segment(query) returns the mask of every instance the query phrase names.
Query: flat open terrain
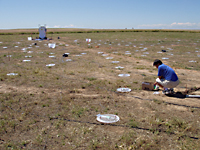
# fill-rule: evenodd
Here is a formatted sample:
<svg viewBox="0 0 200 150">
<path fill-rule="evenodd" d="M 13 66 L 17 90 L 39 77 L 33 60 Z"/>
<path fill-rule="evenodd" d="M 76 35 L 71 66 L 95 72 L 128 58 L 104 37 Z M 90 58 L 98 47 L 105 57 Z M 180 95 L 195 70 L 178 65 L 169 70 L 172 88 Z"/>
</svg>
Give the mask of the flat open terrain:
<svg viewBox="0 0 200 150">
<path fill-rule="evenodd" d="M 52 34 L 46 35 L 54 40 L 35 41 L 37 40 L 28 41 L 28 35 L 0 35 L 0 149 L 72 149 L 76 150 L 89 149 L 172 149 L 200 149 L 200 98 L 184 98 L 185 94 L 190 94 L 199 95 L 200 81 L 200 33 L 179 32 L 105 32 L 103 33 L 74 33 Z M 162 95 L 161 89 L 157 95 L 152 91 L 146 91 L 141 88 L 142 82 L 154 82 L 157 77 L 157 69 L 151 65 L 155 59 L 160 59 L 166 64 L 172 67 L 178 75 L 181 82 L 175 89 L 176 93 L 172 96 Z M 113 114 L 119 116 L 120 121 L 110 124 L 102 124 L 96 120 L 98 114 Z M 118 93 L 117 89 L 121 87 L 131 88 L 131 92 L 125 93 Z M 49 43 L 56 43 L 55 49 L 47 47 Z M 129 74 L 129 77 L 120 77 L 119 74 Z M 92 39 L 90 43 L 86 43 L 86 38 Z M 68 57 L 63 57 L 63 53 L 69 53 Z M 115 68 L 118 66 L 125 67 L 121 69 Z M 16 75 L 6 75 L 10 73 L 16 73 Z M 53 66 L 45 66 L 49 64 L 56 64 Z M 33 35 L 34 39 L 39 35 Z"/>
</svg>

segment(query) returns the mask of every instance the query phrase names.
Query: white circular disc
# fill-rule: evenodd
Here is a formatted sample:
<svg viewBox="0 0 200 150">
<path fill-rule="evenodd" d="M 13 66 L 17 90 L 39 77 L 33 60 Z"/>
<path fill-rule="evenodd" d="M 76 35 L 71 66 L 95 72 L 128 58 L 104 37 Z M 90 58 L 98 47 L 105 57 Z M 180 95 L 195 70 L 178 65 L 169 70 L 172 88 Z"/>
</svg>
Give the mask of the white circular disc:
<svg viewBox="0 0 200 150">
<path fill-rule="evenodd" d="M 70 59 L 66 59 L 66 61 L 73 61 Z"/>
<path fill-rule="evenodd" d="M 120 74 L 117 76 L 124 77 L 129 77 L 131 75 L 129 74 Z"/>
<path fill-rule="evenodd" d="M 113 57 L 108 57 L 105 59 L 113 59 Z"/>
<path fill-rule="evenodd" d="M 114 68 L 120 69 L 123 69 L 125 67 L 118 66 Z"/>
<path fill-rule="evenodd" d="M 10 74 L 6 74 L 9 75 L 18 75 L 18 73 L 8 73 Z"/>
<path fill-rule="evenodd" d="M 119 61 L 112 61 L 112 63 L 119 63 Z"/>
<path fill-rule="evenodd" d="M 48 66 L 55 66 L 55 64 L 47 64 L 49 65 L 45 65 Z"/>
<path fill-rule="evenodd" d="M 129 88 L 119 88 L 118 87 L 117 92 L 130 92 L 132 90 Z"/>
<path fill-rule="evenodd" d="M 165 60 L 170 58 L 163 57 L 162 59 L 166 59 Z"/>
<path fill-rule="evenodd" d="M 114 123 L 118 121 L 119 121 L 119 117 L 117 115 L 109 114 L 105 114 L 103 115 L 97 115 L 97 121 L 101 122 L 102 123 Z"/>
</svg>

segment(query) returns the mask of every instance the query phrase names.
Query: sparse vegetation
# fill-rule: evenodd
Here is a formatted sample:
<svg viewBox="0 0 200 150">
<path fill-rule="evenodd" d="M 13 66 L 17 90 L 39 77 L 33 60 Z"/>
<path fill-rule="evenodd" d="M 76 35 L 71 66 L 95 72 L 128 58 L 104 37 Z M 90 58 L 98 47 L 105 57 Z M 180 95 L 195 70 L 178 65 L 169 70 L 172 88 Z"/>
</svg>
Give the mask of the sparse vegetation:
<svg viewBox="0 0 200 150">
<path fill-rule="evenodd" d="M 0 149 L 111 149 L 200 149 L 199 135 L 200 129 L 199 123 L 200 107 L 199 100 L 194 98 L 170 97 L 161 94 L 153 94 L 155 91 L 145 91 L 141 89 L 141 83 L 145 81 L 154 82 L 158 71 L 152 65 L 153 59 L 160 58 L 165 63 L 173 67 L 176 71 L 181 81 L 179 86 L 176 89 L 177 95 L 185 92 L 193 94 L 199 90 L 200 67 L 199 63 L 200 47 L 199 31 L 150 30 L 77 30 L 51 29 L 47 32 L 53 36 L 53 41 L 28 41 L 27 38 L 33 32 L 33 38 L 37 36 L 37 30 L 28 30 L 20 31 L 16 30 L 4 31 L 0 31 L 0 64 L 1 68 L 0 79 Z M 97 114 L 114 114 L 120 116 L 120 121 L 113 124 L 101 124 L 96 119 Z M 127 87 L 133 90 L 129 93 L 117 93 L 116 89 L 120 87 Z M 56 43 L 58 46 L 54 50 L 47 47 L 48 43 Z M 32 55 L 29 62 L 23 62 L 26 55 Z M 118 74 L 130 73 L 130 77 L 119 77 Z M 89 47 L 85 41 L 85 38 L 91 38 L 92 40 Z M 64 53 L 70 53 L 68 58 L 62 57 Z M 53 52 L 56 58 L 48 58 Z M 97 52 L 102 52 L 109 55 L 103 56 Z M 125 51 L 130 51 L 131 55 L 125 55 Z M 13 72 L 19 75 L 6 75 Z M 111 60 L 105 58 L 110 56 L 114 58 Z M 121 66 L 125 68 L 117 69 L 116 66 Z M 55 66 L 45 66 L 48 64 L 55 64 Z M 168 52 L 161 52 L 164 48 Z M 120 61 L 117 63 L 112 63 L 112 61 Z M 72 61 L 65 61 L 70 58 Z M 37 47 L 33 44 L 37 42 Z M 59 35 L 60 39 L 56 39 Z"/>
</svg>

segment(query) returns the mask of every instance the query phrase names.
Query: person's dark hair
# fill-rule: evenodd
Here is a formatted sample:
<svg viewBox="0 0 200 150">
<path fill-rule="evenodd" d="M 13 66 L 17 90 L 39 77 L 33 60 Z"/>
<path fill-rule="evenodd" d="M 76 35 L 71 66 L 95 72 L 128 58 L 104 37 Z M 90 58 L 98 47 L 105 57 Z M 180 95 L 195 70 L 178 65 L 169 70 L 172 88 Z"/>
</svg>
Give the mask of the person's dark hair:
<svg viewBox="0 0 200 150">
<path fill-rule="evenodd" d="M 153 64 L 154 67 L 156 65 L 159 64 L 161 65 L 162 63 L 162 61 L 158 59 L 156 59 Z"/>
</svg>

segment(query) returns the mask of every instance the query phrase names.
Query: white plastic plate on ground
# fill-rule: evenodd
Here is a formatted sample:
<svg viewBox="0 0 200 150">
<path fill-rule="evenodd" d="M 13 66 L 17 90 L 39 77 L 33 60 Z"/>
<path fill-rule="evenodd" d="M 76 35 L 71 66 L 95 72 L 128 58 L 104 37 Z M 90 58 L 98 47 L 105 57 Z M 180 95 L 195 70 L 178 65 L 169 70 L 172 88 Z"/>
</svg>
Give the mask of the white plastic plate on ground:
<svg viewBox="0 0 200 150">
<path fill-rule="evenodd" d="M 49 56 L 50 58 L 54 58 L 56 56 Z"/>
<path fill-rule="evenodd" d="M 129 74 L 120 74 L 117 76 L 124 77 L 129 77 L 131 75 Z"/>
<path fill-rule="evenodd" d="M 25 58 L 31 58 L 33 56 L 25 56 Z"/>
<path fill-rule="evenodd" d="M 70 59 L 66 59 L 66 61 L 73 61 Z"/>
<path fill-rule="evenodd" d="M 23 51 L 27 50 L 27 48 L 23 48 L 20 50 L 24 50 Z"/>
<path fill-rule="evenodd" d="M 98 52 L 98 54 L 103 54 L 103 52 Z"/>
<path fill-rule="evenodd" d="M 18 73 L 8 73 L 10 74 L 6 74 L 9 75 L 18 75 Z"/>
<path fill-rule="evenodd" d="M 117 115 L 109 114 L 103 114 L 105 115 L 98 114 L 97 117 L 97 121 L 101 122 L 102 123 L 114 123 L 119 121 L 119 117 Z"/>
<path fill-rule="evenodd" d="M 113 59 L 113 57 L 108 57 L 105 59 Z"/>
<path fill-rule="evenodd" d="M 45 65 L 48 66 L 55 66 L 55 64 L 47 64 L 49 65 Z"/>
<path fill-rule="evenodd" d="M 8 47 L 3 47 L 5 49 Z"/>
<path fill-rule="evenodd" d="M 123 69 L 125 67 L 118 66 L 114 68 L 120 69 Z"/>
<path fill-rule="evenodd" d="M 193 60 L 190 60 L 192 61 L 188 61 L 191 62 L 197 62 Z"/>
<path fill-rule="evenodd" d="M 169 59 L 170 58 L 163 57 L 162 59 L 167 60 L 165 59 Z"/>
<path fill-rule="evenodd" d="M 132 90 L 129 88 L 119 88 L 118 87 L 117 92 L 130 92 Z"/>
<path fill-rule="evenodd" d="M 119 63 L 119 61 L 112 61 L 112 63 Z"/>
<path fill-rule="evenodd" d="M 108 54 L 102 54 L 102 56 L 108 56 Z"/>
<path fill-rule="evenodd" d="M 56 46 L 56 44 L 54 43 L 49 43 L 48 46 L 50 48 L 55 48 Z"/>
<path fill-rule="evenodd" d="M 86 53 L 80 53 L 83 55 L 88 54 Z"/>
<path fill-rule="evenodd" d="M 27 62 L 32 60 L 23 60 L 23 62 Z"/>
</svg>

